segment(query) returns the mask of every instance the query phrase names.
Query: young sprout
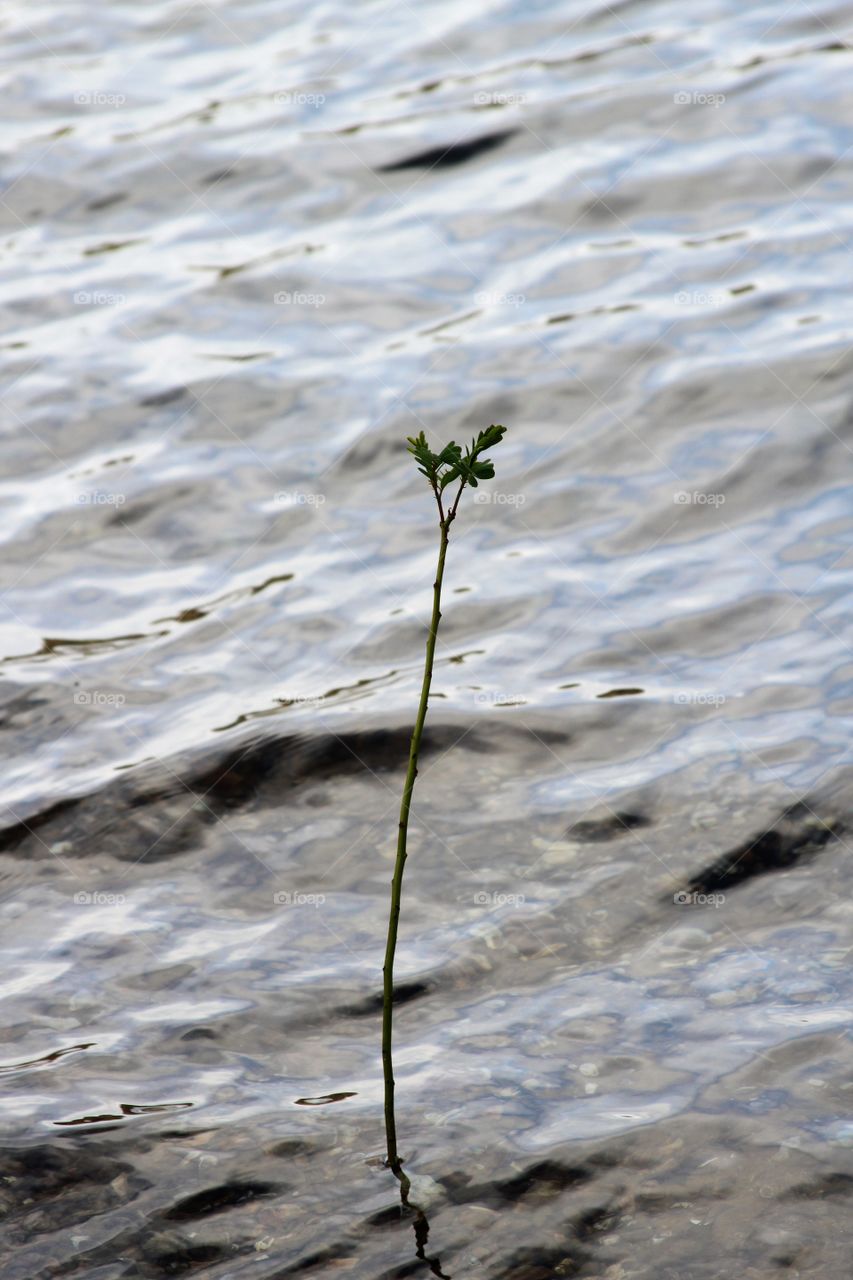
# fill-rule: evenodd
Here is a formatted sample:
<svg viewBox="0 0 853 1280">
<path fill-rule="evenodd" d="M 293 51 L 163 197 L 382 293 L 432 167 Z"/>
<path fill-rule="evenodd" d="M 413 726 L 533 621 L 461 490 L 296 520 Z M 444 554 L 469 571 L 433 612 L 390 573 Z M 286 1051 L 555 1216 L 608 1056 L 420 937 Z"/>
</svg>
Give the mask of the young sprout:
<svg viewBox="0 0 853 1280">
<path fill-rule="evenodd" d="M 391 886 L 391 903 L 383 975 L 382 1055 L 385 1087 L 385 1114 L 388 1163 L 400 1182 L 404 1201 L 409 1188 L 409 1180 L 403 1172 L 398 1152 L 394 1108 L 394 1084 L 392 1058 L 393 972 L 400 911 L 403 873 L 407 855 L 407 830 L 422 734 L 427 712 L 439 622 L 442 584 L 451 523 L 456 517 L 461 496 L 466 486 L 476 488 L 480 481 L 494 477 L 494 466 L 483 454 L 501 441 L 506 429 L 498 424 L 479 433 L 466 450 L 452 441 L 437 454 L 430 450 L 423 432 L 408 439 L 408 448 L 433 492 L 438 511 L 440 538 L 436 576 L 433 586 L 433 607 L 426 643 L 426 656 L 419 704 L 412 736 L 399 817 L 396 859 Z M 446 491 L 457 482 L 459 486 L 445 499 Z"/>
</svg>

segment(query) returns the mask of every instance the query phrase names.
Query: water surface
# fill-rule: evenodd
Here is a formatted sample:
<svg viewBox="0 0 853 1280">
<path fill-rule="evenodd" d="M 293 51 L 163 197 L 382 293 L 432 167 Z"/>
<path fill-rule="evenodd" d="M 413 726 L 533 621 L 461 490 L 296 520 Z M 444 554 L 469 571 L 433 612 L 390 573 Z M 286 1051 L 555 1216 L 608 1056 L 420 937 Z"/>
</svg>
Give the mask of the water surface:
<svg viewBox="0 0 853 1280">
<path fill-rule="evenodd" d="M 0 702 L 3 734 L 2 1229 L 9 1280 L 201 1274 L 216 1279 L 444 1274 L 476 1280 L 710 1280 L 848 1276 L 851 1243 L 850 988 L 851 446 L 850 267 L 853 5 L 590 3 L 153 4 L 92 10 L 42 1 L 5 7 L 6 128 L 2 201 L 3 531 Z M 402 446 L 410 433 L 465 440 L 492 421 L 508 425 L 495 483 L 470 499 L 454 528 L 433 698 L 415 806 L 400 945 L 396 1053 L 400 1141 L 431 1227 L 423 1258 L 383 1157 L 378 997 L 398 798 L 418 690 L 436 543 L 429 497 Z"/>
</svg>

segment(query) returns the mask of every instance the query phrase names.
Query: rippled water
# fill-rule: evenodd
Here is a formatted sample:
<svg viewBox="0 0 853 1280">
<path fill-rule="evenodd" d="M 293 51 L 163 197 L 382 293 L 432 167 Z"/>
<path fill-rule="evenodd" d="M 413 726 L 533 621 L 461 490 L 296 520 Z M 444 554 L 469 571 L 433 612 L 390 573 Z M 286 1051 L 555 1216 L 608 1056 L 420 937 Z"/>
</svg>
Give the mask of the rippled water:
<svg viewBox="0 0 853 1280">
<path fill-rule="evenodd" d="M 853 1173 L 850 846 L 851 310 L 853 4 L 425 3 L 73 5 L 11 2 L 4 9 L 3 350 L 2 873 L 2 1255 L 9 1280 L 202 1274 L 217 1279 L 441 1274 L 483 1280 L 848 1277 Z M 436 541 L 430 499 L 402 446 L 411 432 L 464 439 L 492 421 L 510 428 L 486 502 L 470 501 L 454 528 L 436 679 L 414 816 L 401 934 L 396 1049 L 400 1142 L 431 1230 L 403 1210 L 383 1157 L 378 991 L 399 790 L 419 683 Z"/>
</svg>

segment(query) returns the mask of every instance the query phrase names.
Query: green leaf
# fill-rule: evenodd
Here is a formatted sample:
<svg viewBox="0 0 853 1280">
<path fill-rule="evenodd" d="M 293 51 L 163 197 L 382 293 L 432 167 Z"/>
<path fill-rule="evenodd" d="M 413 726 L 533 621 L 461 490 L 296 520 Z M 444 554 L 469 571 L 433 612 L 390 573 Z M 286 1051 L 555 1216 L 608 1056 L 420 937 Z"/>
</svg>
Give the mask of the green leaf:
<svg viewBox="0 0 853 1280">
<path fill-rule="evenodd" d="M 439 460 L 427 444 L 423 430 L 416 437 L 408 437 L 408 450 L 419 464 L 418 470 L 433 484 L 439 464 Z"/>
<path fill-rule="evenodd" d="M 458 461 L 461 456 L 461 447 L 454 442 L 452 440 L 441 452 L 438 456 L 438 462 L 452 464 Z"/>
<path fill-rule="evenodd" d="M 454 481 L 461 480 L 463 486 L 478 487 L 480 481 L 491 479 L 495 473 L 492 461 L 479 455 L 501 442 L 506 430 L 502 425 L 492 424 L 487 429 L 480 431 L 465 450 L 454 441 L 448 442 L 439 453 L 434 453 L 428 444 L 423 430 L 416 436 L 407 438 L 408 449 L 418 464 L 419 473 L 425 476 L 431 486 L 440 494 Z"/>
</svg>

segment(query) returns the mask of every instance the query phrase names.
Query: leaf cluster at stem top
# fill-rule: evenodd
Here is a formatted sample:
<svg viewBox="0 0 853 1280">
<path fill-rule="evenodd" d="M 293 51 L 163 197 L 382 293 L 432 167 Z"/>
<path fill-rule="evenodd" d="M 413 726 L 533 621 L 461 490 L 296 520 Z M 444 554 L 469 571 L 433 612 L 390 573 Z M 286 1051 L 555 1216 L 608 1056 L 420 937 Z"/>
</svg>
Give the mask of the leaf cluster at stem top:
<svg viewBox="0 0 853 1280">
<path fill-rule="evenodd" d="M 454 516 L 461 492 L 466 484 L 475 489 L 481 480 L 492 479 L 495 473 L 492 461 L 480 456 L 500 442 L 506 430 L 502 425 L 492 425 L 480 432 L 466 449 L 451 440 L 438 454 L 430 448 L 422 430 L 417 437 L 408 437 L 408 449 L 418 464 L 418 469 L 429 481 L 442 512 L 441 494 L 454 480 L 460 480 L 460 487 L 450 513 L 450 519 Z"/>
</svg>

